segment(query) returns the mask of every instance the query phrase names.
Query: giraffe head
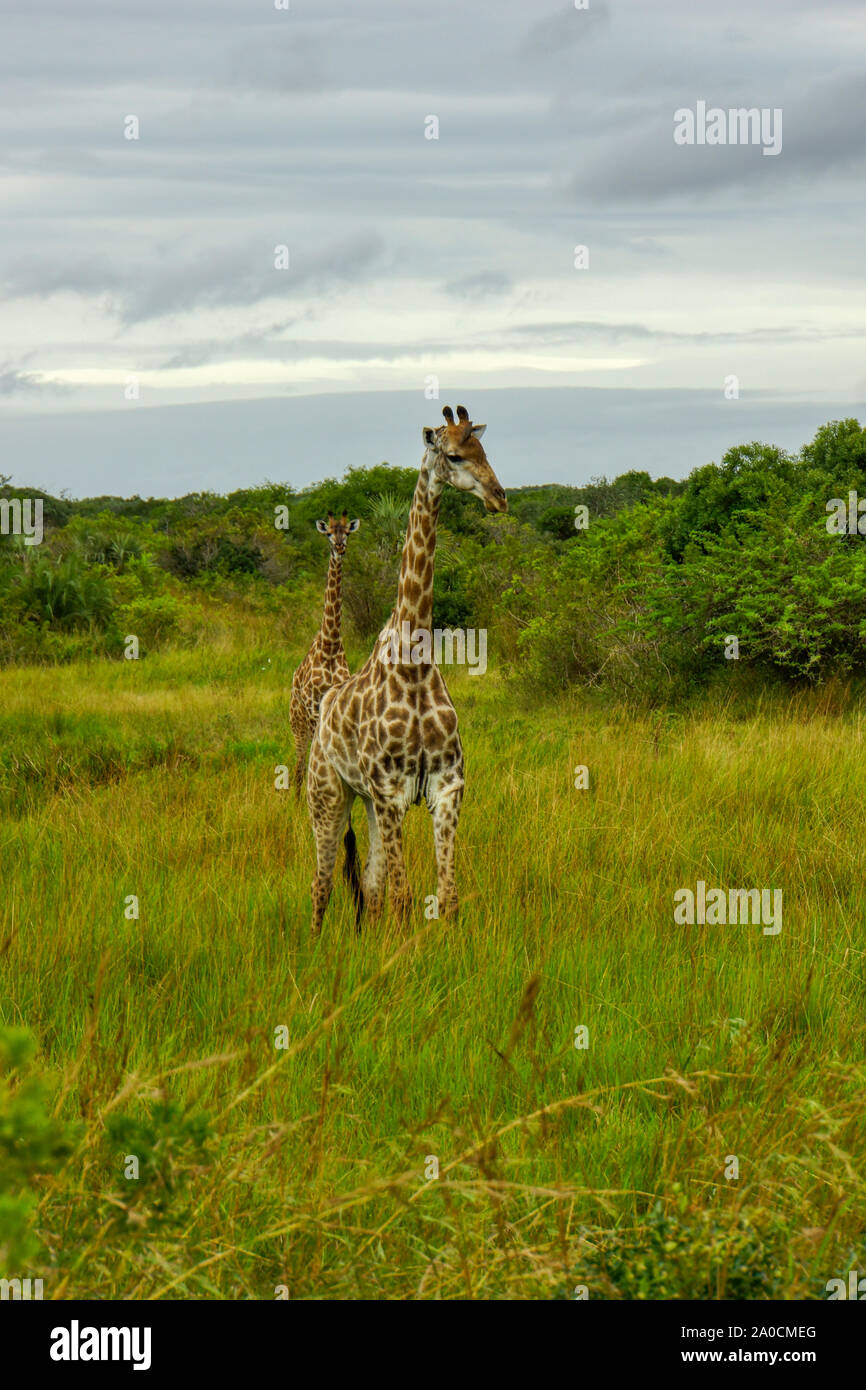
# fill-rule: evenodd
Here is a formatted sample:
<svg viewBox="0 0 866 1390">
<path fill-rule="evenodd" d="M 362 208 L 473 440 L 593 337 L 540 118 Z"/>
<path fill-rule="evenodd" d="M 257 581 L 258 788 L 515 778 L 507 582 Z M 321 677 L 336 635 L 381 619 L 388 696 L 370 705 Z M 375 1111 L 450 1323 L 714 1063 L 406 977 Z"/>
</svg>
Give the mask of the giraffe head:
<svg viewBox="0 0 866 1390">
<path fill-rule="evenodd" d="M 488 461 L 480 440 L 486 428 L 485 424 L 473 424 L 464 406 L 457 406 L 457 422 L 450 406 L 445 406 L 442 412 L 447 424 L 437 428 L 427 427 L 422 431 L 426 448 L 425 463 L 440 484 L 449 484 L 459 490 L 471 492 L 482 500 L 488 512 L 507 512 L 506 495 Z"/>
<path fill-rule="evenodd" d="M 338 519 L 329 511 L 326 520 L 316 520 L 316 527 L 319 532 L 328 537 L 332 555 L 342 558 L 346 550 L 348 535 L 358 531 L 360 524 L 360 520 L 356 519 L 350 521 L 345 510 Z"/>
</svg>

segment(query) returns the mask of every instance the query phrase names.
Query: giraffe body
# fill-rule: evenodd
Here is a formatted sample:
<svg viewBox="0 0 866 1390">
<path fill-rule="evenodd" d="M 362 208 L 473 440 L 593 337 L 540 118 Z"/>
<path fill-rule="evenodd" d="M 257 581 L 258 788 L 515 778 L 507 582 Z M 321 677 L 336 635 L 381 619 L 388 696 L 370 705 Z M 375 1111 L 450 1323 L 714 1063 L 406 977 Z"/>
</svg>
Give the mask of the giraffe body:
<svg viewBox="0 0 866 1390">
<path fill-rule="evenodd" d="M 331 891 L 339 840 L 348 824 L 347 857 L 355 853 L 350 817 L 354 799 L 361 796 L 367 813 L 370 849 L 357 897 L 358 917 L 364 902 L 375 919 L 381 909 L 387 877 L 393 910 L 401 916 L 409 907 L 410 893 L 402 853 L 402 823 L 408 806 L 424 800 L 432 816 L 436 857 L 439 911 L 444 917 L 455 915 L 458 903 L 454 872 L 454 847 L 464 784 L 464 766 L 456 712 L 440 670 L 433 661 L 395 659 L 401 644 L 392 642 L 392 634 L 402 635 L 406 621 L 414 632 L 430 633 L 436 532 L 442 486 L 448 484 L 478 495 L 489 511 L 507 511 L 505 496 L 479 442 L 485 426 L 472 424 L 463 407 L 458 407 L 458 423 L 448 407 L 443 411 L 447 425 L 424 431 L 425 450 L 403 548 L 396 606 L 364 668 L 324 695 L 310 753 L 307 795 L 316 841 L 317 869 L 312 888 L 314 930 L 319 930 Z"/>
<path fill-rule="evenodd" d="M 359 528 L 359 520 L 348 521 L 346 513 L 338 520 L 329 512 L 327 521 L 317 521 L 317 529 L 329 538 L 330 554 L 322 624 L 304 659 L 294 672 L 291 691 L 290 720 L 296 748 L 295 789 L 298 795 L 303 785 L 307 755 L 317 724 L 321 700 L 326 691 L 348 678 L 350 674 L 343 647 L 341 631 L 342 589 L 342 563 L 348 536 Z"/>
</svg>

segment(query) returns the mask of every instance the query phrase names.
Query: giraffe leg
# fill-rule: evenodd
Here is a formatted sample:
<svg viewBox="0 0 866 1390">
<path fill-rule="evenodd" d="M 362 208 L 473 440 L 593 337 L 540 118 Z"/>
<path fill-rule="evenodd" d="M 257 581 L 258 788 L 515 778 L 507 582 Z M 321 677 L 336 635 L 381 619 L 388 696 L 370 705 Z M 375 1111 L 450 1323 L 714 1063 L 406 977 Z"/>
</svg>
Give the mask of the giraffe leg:
<svg viewBox="0 0 866 1390">
<path fill-rule="evenodd" d="M 437 866 L 437 894 L 440 914 L 445 918 L 454 918 L 458 911 L 458 899 L 454 867 L 457 827 L 463 794 L 463 784 L 461 783 L 438 796 L 432 811 L 435 850 Z"/>
<path fill-rule="evenodd" d="M 317 869 L 311 887 L 313 933 L 319 933 L 331 894 L 336 860 L 341 837 L 349 818 L 354 795 L 348 791 L 339 776 L 320 752 L 317 741 L 314 737 L 311 751 L 307 790 L 307 798 L 316 844 Z"/>
<path fill-rule="evenodd" d="M 296 798 L 300 796 L 303 787 L 307 758 L 312 736 L 307 715 L 300 698 L 293 689 L 290 710 L 290 719 L 296 750 L 296 764 L 294 776 L 294 787 Z"/>
<path fill-rule="evenodd" d="M 307 756 L 310 744 L 309 735 L 296 744 L 297 755 L 294 776 L 294 786 L 295 796 L 298 801 L 302 793 L 304 782 Z"/>
<path fill-rule="evenodd" d="M 412 900 L 403 858 L 402 843 L 402 824 L 406 807 L 398 802 L 384 801 L 376 803 L 376 815 L 387 871 L 391 906 L 395 916 L 402 920 L 407 916 Z"/>
<path fill-rule="evenodd" d="M 372 800 L 366 800 L 365 807 L 368 821 L 369 843 L 368 855 L 362 878 L 362 888 L 365 905 L 371 921 L 375 921 L 380 915 L 384 890 L 386 866 L 383 843 L 378 824 L 375 808 Z"/>
</svg>

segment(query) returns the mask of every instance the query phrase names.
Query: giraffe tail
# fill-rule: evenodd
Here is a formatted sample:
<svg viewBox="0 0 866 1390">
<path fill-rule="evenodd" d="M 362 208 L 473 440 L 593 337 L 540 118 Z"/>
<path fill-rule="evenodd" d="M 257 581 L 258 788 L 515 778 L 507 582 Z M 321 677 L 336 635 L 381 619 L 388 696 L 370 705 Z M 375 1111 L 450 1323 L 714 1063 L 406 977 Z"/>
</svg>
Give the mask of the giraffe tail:
<svg viewBox="0 0 866 1390">
<path fill-rule="evenodd" d="M 345 858 L 343 868 L 343 875 L 351 890 L 355 906 L 355 915 L 356 927 L 360 927 L 364 904 L 364 900 L 360 877 L 356 838 L 351 822 L 344 837 Z"/>
</svg>

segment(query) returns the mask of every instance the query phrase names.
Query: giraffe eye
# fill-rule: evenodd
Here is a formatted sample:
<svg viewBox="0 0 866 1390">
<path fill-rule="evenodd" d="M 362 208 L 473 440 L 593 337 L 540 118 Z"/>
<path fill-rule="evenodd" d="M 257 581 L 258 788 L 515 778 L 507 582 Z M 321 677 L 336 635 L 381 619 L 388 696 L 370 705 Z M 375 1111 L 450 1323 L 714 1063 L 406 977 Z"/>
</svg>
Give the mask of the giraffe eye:
<svg viewBox="0 0 866 1390">
<path fill-rule="evenodd" d="M 453 463 L 462 463 L 462 458 L 460 455 L 452 454 L 447 454 L 446 456 L 449 461 Z"/>
</svg>

